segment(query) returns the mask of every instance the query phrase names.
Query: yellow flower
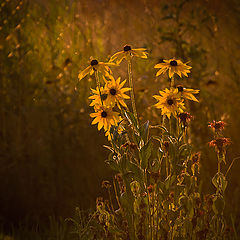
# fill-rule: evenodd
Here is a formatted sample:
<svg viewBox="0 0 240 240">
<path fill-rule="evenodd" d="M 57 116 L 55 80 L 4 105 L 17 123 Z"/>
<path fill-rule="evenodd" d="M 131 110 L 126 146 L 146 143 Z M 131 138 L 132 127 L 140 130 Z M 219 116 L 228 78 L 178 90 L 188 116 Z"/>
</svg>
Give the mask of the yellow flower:
<svg viewBox="0 0 240 240">
<path fill-rule="evenodd" d="M 180 85 L 178 85 L 177 88 L 178 92 L 180 93 L 183 98 L 198 102 L 199 102 L 198 99 L 192 94 L 197 94 L 201 91 L 199 90 L 191 89 L 187 89 Z"/>
<path fill-rule="evenodd" d="M 96 89 L 91 89 L 91 90 L 93 94 L 94 95 L 92 95 L 88 98 L 92 100 L 92 101 L 89 106 L 95 106 L 102 105 L 103 102 L 103 105 L 106 105 L 106 102 L 105 101 L 107 97 L 106 90 L 105 92 L 103 87 L 100 88 L 101 94 L 101 97 L 100 98 L 100 94 L 98 86 Z M 102 97 L 102 100 L 101 102 L 101 98 Z"/>
<path fill-rule="evenodd" d="M 90 63 L 90 64 L 87 68 L 80 72 L 78 76 L 79 80 L 83 79 L 87 74 L 93 75 L 92 74 L 96 71 L 98 71 L 102 73 L 103 75 L 108 76 L 112 74 L 111 70 L 110 70 L 109 66 L 116 66 L 116 64 L 112 63 L 97 62 L 99 61 L 95 59 L 93 59 Z"/>
<path fill-rule="evenodd" d="M 181 113 L 185 109 L 184 104 L 182 99 L 181 101 L 180 95 L 178 92 L 178 90 L 176 89 L 171 88 L 170 90 L 166 88 L 164 91 L 159 91 L 160 95 L 154 95 L 153 97 L 159 101 L 156 105 L 155 103 L 155 107 L 161 109 L 162 116 L 163 115 L 167 115 L 167 116 L 169 119 L 172 113 L 176 118 L 177 113 Z"/>
<path fill-rule="evenodd" d="M 169 76 L 171 79 L 174 74 L 175 73 L 182 77 L 182 74 L 188 77 L 188 75 L 186 74 L 190 73 L 190 69 L 193 67 L 185 65 L 181 60 L 171 59 L 169 60 L 163 60 L 163 63 L 160 63 L 155 65 L 154 68 L 159 68 L 161 69 L 157 72 L 156 76 L 158 76 L 164 73 L 168 70 L 169 70 Z"/>
<path fill-rule="evenodd" d="M 92 124 L 97 124 L 98 122 L 98 128 L 99 132 L 103 127 L 106 131 L 110 129 L 111 125 L 117 125 L 120 119 L 119 113 L 113 111 L 111 107 L 102 105 L 100 105 L 95 108 L 95 113 L 91 113 L 90 116 L 91 117 L 95 118 L 94 119 L 92 122 Z"/>
<path fill-rule="evenodd" d="M 147 56 L 146 49 L 144 48 L 132 49 L 131 46 L 127 45 L 125 47 L 124 45 L 123 51 L 118 52 L 116 53 L 111 57 L 109 62 L 116 62 L 116 64 L 120 64 L 123 59 L 128 59 L 132 56 L 134 56 L 142 58 L 147 58 Z"/>
<path fill-rule="evenodd" d="M 116 81 L 112 76 L 111 81 L 107 81 L 104 88 L 104 93 L 107 94 L 106 103 L 106 105 L 115 105 L 116 102 L 117 104 L 117 105 L 120 109 L 120 105 L 121 105 L 126 108 L 128 107 L 124 101 L 124 99 L 129 99 L 130 97 L 124 93 L 131 90 L 131 88 L 123 88 L 123 87 L 126 82 L 126 80 L 120 82 L 120 76 Z"/>
</svg>

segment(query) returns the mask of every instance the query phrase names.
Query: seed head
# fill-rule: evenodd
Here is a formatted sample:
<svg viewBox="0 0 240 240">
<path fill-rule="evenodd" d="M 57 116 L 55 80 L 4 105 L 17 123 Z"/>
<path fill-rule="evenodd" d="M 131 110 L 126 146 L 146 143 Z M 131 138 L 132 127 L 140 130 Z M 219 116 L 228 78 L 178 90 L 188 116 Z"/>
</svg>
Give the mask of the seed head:
<svg viewBox="0 0 240 240">
<path fill-rule="evenodd" d="M 114 94 L 115 96 L 117 92 L 116 89 L 112 88 L 111 90 L 110 88 L 110 94 L 114 96 Z"/>
<path fill-rule="evenodd" d="M 172 99 L 168 99 L 167 102 L 167 104 L 171 106 L 174 102 Z"/>
<path fill-rule="evenodd" d="M 107 112 L 106 111 L 102 111 L 101 113 L 101 117 L 106 118 L 107 116 Z"/>
<path fill-rule="evenodd" d="M 90 66 L 94 66 L 98 64 L 98 62 L 95 58 L 94 60 L 92 60 L 90 64 L 92 65 Z"/>
<path fill-rule="evenodd" d="M 176 60 L 172 60 L 171 62 L 170 60 L 170 65 L 175 67 L 176 66 L 178 65 Z"/>
<path fill-rule="evenodd" d="M 127 45 L 125 46 L 124 47 L 124 52 L 126 52 L 131 50 L 131 46 Z"/>
</svg>

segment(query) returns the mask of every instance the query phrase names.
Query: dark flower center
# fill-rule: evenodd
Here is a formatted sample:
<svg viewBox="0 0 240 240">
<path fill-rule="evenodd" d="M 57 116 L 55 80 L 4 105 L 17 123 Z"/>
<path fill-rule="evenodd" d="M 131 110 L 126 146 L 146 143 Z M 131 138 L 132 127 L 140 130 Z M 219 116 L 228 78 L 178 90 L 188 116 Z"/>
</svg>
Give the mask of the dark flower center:
<svg viewBox="0 0 240 240">
<path fill-rule="evenodd" d="M 178 92 L 183 92 L 183 86 L 177 86 Z"/>
<path fill-rule="evenodd" d="M 170 106 L 174 103 L 172 99 L 168 99 L 167 102 L 169 106 L 170 104 Z"/>
<path fill-rule="evenodd" d="M 171 62 L 170 60 L 170 65 L 173 66 L 177 66 L 177 61 L 176 60 L 172 60 Z"/>
<path fill-rule="evenodd" d="M 112 88 L 111 90 L 110 88 L 110 94 L 112 95 L 116 95 L 116 91 L 117 93 L 116 89 Z"/>
<path fill-rule="evenodd" d="M 97 65 L 98 63 L 99 62 L 95 59 L 93 60 L 92 60 L 90 64 L 91 64 L 91 66 Z"/>
<path fill-rule="evenodd" d="M 126 52 L 131 50 L 131 47 L 129 45 L 125 45 L 127 46 L 124 46 L 124 51 Z"/>
<path fill-rule="evenodd" d="M 107 96 L 109 95 L 106 94 L 102 94 L 101 97 L 103 101 L 106 100 Z"/>
<path fill-rule="evenodd" d="M 106 111 L 102 111 L 101 116 L 101 117 L 106 118 L 107 116 L 107 112 Z"/>
</svg>

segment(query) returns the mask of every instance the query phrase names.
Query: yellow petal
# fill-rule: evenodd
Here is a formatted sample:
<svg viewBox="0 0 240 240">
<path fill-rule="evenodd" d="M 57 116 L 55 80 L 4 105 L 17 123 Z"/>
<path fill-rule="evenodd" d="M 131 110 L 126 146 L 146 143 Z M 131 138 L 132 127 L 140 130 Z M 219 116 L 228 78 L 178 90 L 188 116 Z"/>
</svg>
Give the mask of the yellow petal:
<svg viewBox="0 0 240 240">
<path fill-rule="evenodd" d="M 78 78 L 80 81 L 82 79 L 90 72 L 91 66 L 89 66 L 81 72 L 79 73 Z"/>
</svg>

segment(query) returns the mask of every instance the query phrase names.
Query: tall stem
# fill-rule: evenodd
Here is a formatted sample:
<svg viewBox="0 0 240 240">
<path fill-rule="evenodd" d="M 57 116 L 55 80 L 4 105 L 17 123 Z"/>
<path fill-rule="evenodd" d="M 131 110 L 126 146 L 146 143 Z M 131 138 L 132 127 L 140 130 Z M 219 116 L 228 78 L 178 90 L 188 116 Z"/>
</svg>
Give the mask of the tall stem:
<svg viewBox="0 0 240 240">
<path fill-rule="evenodd" d="M 129 59 L 127 60 L 128 66 L 128 73 L 129 81 L 129 85 L 131 89 L 131 98 L 133 113 L 136 119 L 138 127 L 139 125 L 139 124 L 136 108 L 134 93 L 133 81 L 132 74 L 132 66 L 131 59 Z"/>
<path fill-rule="evenodd" d="M 100 89 L 101 85 L 100 87 L 100 82 L 98 72 L 99 71 L 95 70 L 95 76 L 96 80 L 99 93 L 102 105 L 103 107 L 103 102 L 101 93 Z"/>
<path fill-rule="evenodd" d="M 174 75 L 173 75 L 170 82 L 170 88 L 174 87 L 174 82 L 175 84 L 174 79 Z"/>
<path fill-rule="evenodd" d="M 221 165 L 220 154 L 218 152 L 218 173 L 222 172 L 221 171 Z"/>
</svg>

